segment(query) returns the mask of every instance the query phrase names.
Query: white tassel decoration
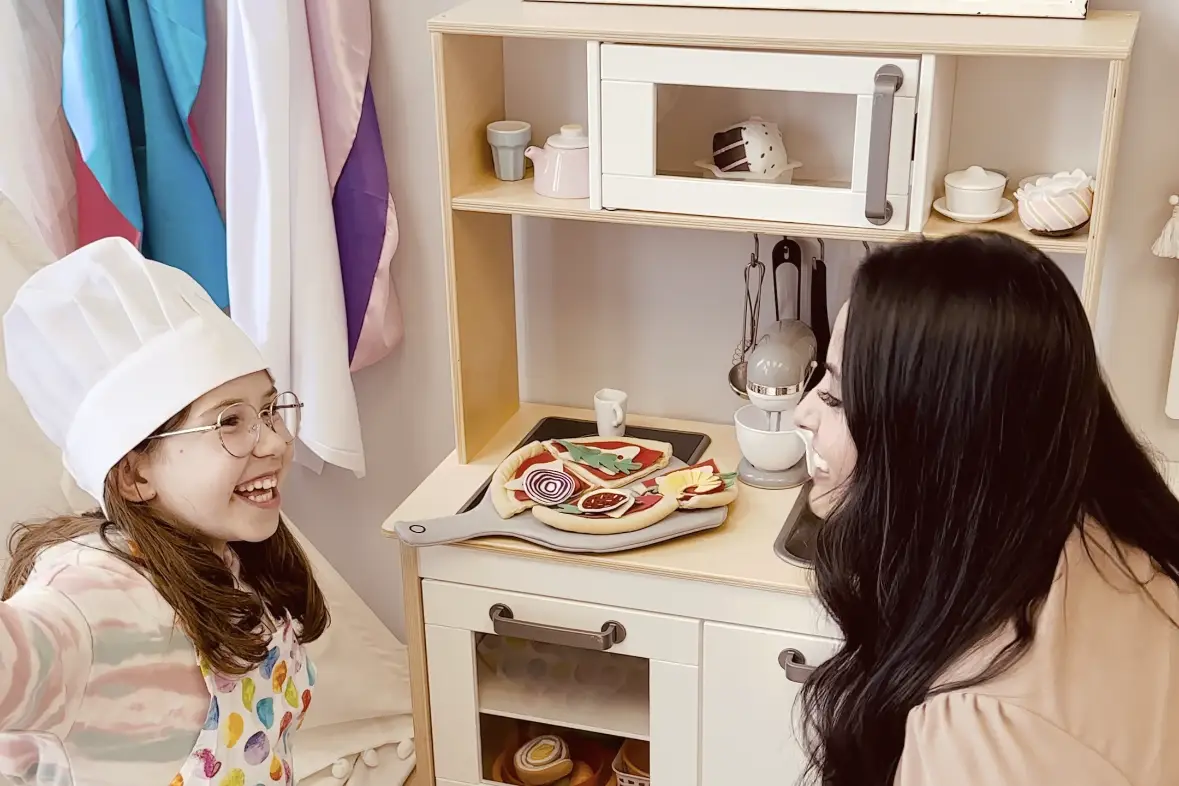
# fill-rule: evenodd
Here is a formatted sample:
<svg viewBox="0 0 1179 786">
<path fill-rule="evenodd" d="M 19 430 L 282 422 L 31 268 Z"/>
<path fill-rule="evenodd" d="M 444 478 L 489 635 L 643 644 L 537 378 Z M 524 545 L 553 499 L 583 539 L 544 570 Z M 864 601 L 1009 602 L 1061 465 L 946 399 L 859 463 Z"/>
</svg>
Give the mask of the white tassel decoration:
<svg viewBox="0 0 1179 786">
<path fill-rule="evenodd" d="M 353 771 L 354 760 L 347 758 L 341 758 L 333 763 L 331 771 L 333 776 L 338 782 L 343 783 L 349 778 Z"/>
<path fill-rule="evenodd" d="M 1160 236 L 1153 245 L 1151 250 L 1156 256 L 1179 259 L 1179 195 L 1173 195 L 1168 199 L 1173 208 L 1172 216 L 1167 222 Z"/>
</svg>

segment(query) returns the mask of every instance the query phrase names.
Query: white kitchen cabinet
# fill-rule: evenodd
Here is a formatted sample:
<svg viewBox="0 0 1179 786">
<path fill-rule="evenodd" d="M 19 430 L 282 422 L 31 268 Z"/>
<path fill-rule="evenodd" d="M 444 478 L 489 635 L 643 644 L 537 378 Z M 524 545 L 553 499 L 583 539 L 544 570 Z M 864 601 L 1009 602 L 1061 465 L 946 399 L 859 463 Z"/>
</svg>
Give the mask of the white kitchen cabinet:
<svg viewBox="0 0 1179 786">
<path fill-rule="evenodd" d="M 830 657 L 839 645 L 835 640 L 806 635 L 715 623 L 705 623 L 703 638 L 701 786 L 725 786 L 729 784 L 794 784 L 804 770 L 806 761 L 801 742 L 801 717 L 798 697 L 809 670 Z"/>
</svg>

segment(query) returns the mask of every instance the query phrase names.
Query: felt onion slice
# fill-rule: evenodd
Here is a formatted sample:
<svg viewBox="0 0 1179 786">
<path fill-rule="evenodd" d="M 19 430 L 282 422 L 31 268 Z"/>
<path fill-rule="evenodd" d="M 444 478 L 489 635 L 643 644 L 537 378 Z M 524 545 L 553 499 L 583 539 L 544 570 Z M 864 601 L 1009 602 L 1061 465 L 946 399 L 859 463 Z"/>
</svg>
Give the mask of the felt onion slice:
<svg viewBox="0 0 1179 786">
<path fill-rule="evenodd" d="M 542 505 L 556 505 L 567 501 L 576 491 L 577 485 L 574 479 L 563 471 L 544 468 L 537 468 L 526 473 L 523 482 L 525 494 L 533 501 Z"/>
</svg>

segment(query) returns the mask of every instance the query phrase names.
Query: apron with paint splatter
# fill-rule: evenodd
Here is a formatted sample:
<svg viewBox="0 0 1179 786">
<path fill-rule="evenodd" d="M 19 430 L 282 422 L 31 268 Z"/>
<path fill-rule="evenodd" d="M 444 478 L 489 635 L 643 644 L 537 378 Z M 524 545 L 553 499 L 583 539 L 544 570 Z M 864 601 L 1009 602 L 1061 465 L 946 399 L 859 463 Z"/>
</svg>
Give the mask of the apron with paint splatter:
<svg viewBox="0 0 1179 786">
<path fill-rule="evenodd" d="M 206 721 L 192 752 L 170 786 L 268 786 L 273 784 L 294 785 L 292 733 L 300 727 L 311 701 L 312 689 L 316 680 L 314 666 L 296 636 L 289 618 L 274 634 L 266 658 L 257 668 L 242 677 L 228 678 L 215 674 L 202 658 L 200 667 L 212 698 Z"/>
</svg>

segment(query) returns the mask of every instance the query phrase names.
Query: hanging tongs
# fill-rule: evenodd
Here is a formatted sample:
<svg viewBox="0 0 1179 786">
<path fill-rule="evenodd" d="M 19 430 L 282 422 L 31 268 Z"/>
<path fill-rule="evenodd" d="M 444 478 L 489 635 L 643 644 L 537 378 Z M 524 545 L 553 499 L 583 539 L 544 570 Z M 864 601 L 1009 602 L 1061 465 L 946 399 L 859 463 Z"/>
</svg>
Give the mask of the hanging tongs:
<svg viewBox="0 0 1179 786">
<path fill-rule="evenodd" d="M 811 328 L 816 338 L 816 361 L 819 368 L 824 368 L 826 361 L 827 353 L 831 337 L 831 327 L 828 312 L 825 255 L 825 242 L 820 238 L 816 238 L 819 246 L 819 253 L 817 257 L 812 258 L 810 313 Z M 808 390 L 819 382 L 821 374 L 812 375 Z"/>
</svg>

